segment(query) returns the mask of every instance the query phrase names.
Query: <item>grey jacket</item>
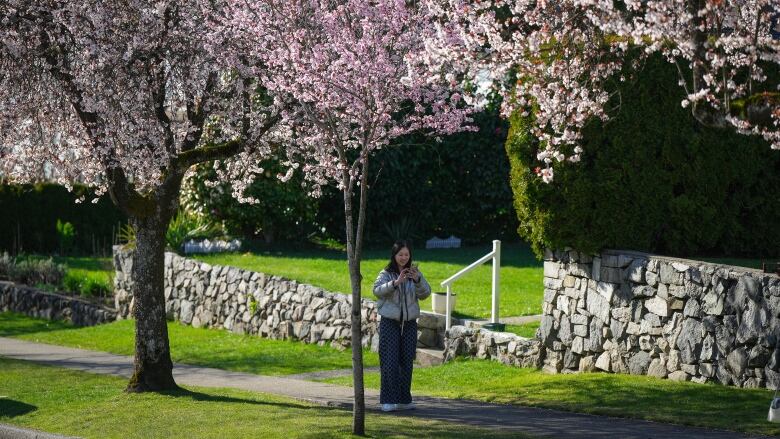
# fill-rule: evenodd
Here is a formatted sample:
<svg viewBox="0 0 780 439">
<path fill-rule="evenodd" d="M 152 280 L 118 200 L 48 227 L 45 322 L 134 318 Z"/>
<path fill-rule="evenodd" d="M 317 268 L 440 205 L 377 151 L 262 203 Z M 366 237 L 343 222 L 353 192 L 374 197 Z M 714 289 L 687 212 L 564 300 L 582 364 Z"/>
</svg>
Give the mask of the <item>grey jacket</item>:
<svg viewBox="0 0 780 439">
<path fill-rule="evenodd" d="M 420 273 L 419 284 L 410 279 L 396 287 L 392 283 L 400 276 L 395 273 L 384 270 L 382 270 L 377 277 L 373 289 L 373 293 L 378 299 L 377 305 L 379 313 L 382 317 L 400 321 L 402 317 L 404 321 L 409 321 L 417 319 L 420 314 L 420 309 L 418 300 L 427 298 L 431 293 L 431 288 L 424 276 Z"/>
</svg>

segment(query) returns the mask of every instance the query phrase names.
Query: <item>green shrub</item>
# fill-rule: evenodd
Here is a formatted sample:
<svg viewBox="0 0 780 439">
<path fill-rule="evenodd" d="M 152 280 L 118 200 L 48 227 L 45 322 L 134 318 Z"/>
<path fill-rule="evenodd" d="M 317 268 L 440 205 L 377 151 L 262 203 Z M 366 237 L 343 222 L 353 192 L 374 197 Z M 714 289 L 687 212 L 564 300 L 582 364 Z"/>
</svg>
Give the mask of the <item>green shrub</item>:
<svg viewBox="0 0 780 439">
<path fill-rule="evenodd" d="M 69 271 L 65 276 L 62 283 L 63 289 L 68 292 L 73 293 L 80 293 L 81 289 L 82 281 L 82 277 L 72 275 Z"/>
<path fill-rule="evenodd" d="M 62 287 L 65 291 L 87 297 L 107 297 L 111 295 L 112 289 L 111 285 L 107 284 L 104 280 L 96 278 L 88 274 L 84 274 L 72 271 L 68 271 L 65 275 L 62 281 Z"/>
<path fill-rule="evenodd" d="M 680 107 L 682 94 L 674 67 L 657 58 L 651 58 L 636 81 L 622 85 L 614 103 L 620 103 L 620 112 L 606 124 L 594 120 L 584 131 L 582 163 L 576 164 L 554 164 L 555 180 L 547 185 L 532 172 L 538 163 L 535 157 L 539 146 L 529 131 L 530 119 L 513 116 L 506 147 L 511 166 L 511 182 L 520 235 L 531 243 L 538 256 L 546 248 L 570 247 L 592 252 L 605 248 L 632 249 L 675 255 L 733 255 L 776 256 L 779 250 L 780 232 L 776 219 L 780 217 L 780 198 L 776 195 L 780 182 L 780 154 L 759 138 L 737 135 L 731 130 L 706 128 L 692 118 L 690 111 Z"/>
<path fill-rule="evenodd" d="M 33 286 L 40 284 L 59 285 L 62 281 L 65 275 L 65 266 L 57 264 L 51 259 L 26 259 L 18 260 L 5 253 L 0 258 L 0 276 L 17 283 Z"/>
<path fill-rule="evenodd" d="M 57 218 L 56 228 L 60 249 L 60 254 L 64 255 L 72 252 L 73 246 L 75 242 L 76 233 L 75 228 L 71 222 L 64 222 Z"/>
<path fill-rule="evenodd" d="M 201 218 L 208 218 L 213 222 L 223 223 L 227 234 L 249 238 L 261 238 L 268 244 L 278 241 L 301 241 L 315 231 L 314 216 L 318 206 L 318 200 L 310 197 L 302 185 L 303 179 L 299 172 L 294 173 L 292 178 L 286 183 L 279 180 L 277 175 L 286 171 L 278 160 L 266 160 L 258 165 L 264 169 L 263 174 L 257 176 L 244 194 L 255 199 L 257 203 L 240 203 L 232 195 L 232 190 L 228 184 L 219 181 L 212 162 L 195 166 L 195 172 L 184 182 L 181 200 L 183 208 Z"/>
<path fill-rule="evenodd" d="M 203 217 L 198 216 L 180 209 L 170 222 L 165 236 L 167 245 L 176 252 L 182 252 L 185 242 L 190 239 L 207 238 L 213 238 L 224 234 L 220 226 L 210 222 Z"/>
</svg>

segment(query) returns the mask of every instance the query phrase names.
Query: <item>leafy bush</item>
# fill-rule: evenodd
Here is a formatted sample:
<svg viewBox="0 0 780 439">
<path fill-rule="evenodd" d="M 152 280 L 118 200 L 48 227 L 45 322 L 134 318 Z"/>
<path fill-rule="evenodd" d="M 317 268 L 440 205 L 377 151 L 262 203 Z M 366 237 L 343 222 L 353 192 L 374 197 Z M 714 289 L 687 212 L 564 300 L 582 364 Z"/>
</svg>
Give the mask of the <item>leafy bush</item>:
<svg viewBox="0 0 780 439">
<path fill-rule="evenodd" d="M 778 255 L 780 204 L 776 189 L 780 186 L 780 155 L 760 139 L 738 135 L 732 131 L 706 128 L 692 118 L 690 111 L 680 107 L 681 93 L 673 67 L 656 58 L 650 60 L 637 81 L 621 85 L 615 103 L 621 102 L 620 112 L 606 124 L 595 120 L 584 132 L 584 152 L 581 164 L 554 164 L 555 180 L 546 185 L 534 173 L 538 145 L 529 132 L 529 119 L 514 115 L 506 147 L 511 165 L 511 182 L 519 223 L 518 233 L 530 243 L 539 256 L 545 247 L 556 248 L 570 247 L 593 252 L 605 248 L 633 249 L 681 256 L 714 254 L 733 255 L 772 256 Z"/>
<path fill-rule="evenodd" d="M 224 233 L 221 226 L 184 210 L 179 210 L 169 223 L 165 237 L 167 247 L 177 252 L 181 252 L 186 241 L 192 239 L 221 237 Z M 130 223 L 120 226 L 117 236 L 117 241 L 129 248 L 134 248 L 136 244 L 136 231 Z"/>
<path fill-rule="evenodd" d="M 165 236 L 167 245 L 177 252 L 183 251 L 184 244 L 187 240 L 201 238 L 212 238 L 223 234 L 221 227 L 206 220 L 205 218 L 197 216 L 184 210 L 180 210 L 170 222 Z"/>
<path fill-rule="evenodd" d="M 136 240 L 136 236 L 135 229 L 128 223 L 120 226 L 116 238 L 119 243 L 125 245 L 126 247 L 131 249 L 135 247 Z"/>
<path fill-rule="evenodd" d="M 88 297 L 106 297 L 111 295 L 112 287 L 101 280 L 88 275 L 86 275 L 75 273 L 69 271 L 65 276 L 62 282 L 62 288 L 66 291 Z"/>
<path fill-rule="evenodd" d="M 60 249 L 60 254 L 64 255 L 70 253 L 74 244 L 75 240 L 76 232 L 74 227 L 72 223 L 68 222 L 64 222 L 57 218 L 56 228 Z"/>
<path fill-rule="evenodd" d="M 59 285 L 62 281 L 65 275 L 65 266 L 54 263 L 52 259 L 28 259 L 18 260 L 10 256 L 4 252 L 0 259 L 0 277 L 19 283 L 33 286 L 39 284 Z"/>
<path fill-rule="evenodd" d="M 299 172 L 294 173 L 293 177 L 286 183 L 279 180 L 277 174 L 286 172 L 278 160 L 268 160 L 258 165 L 264 169 L 264 173 L 257 176 L 244 194 L 257 200 L 255 204 L 241 203 L 234 199 L 230 186 L 218 179 L 212 163 L 207 163 L 196 166 L 195 171 L 185 182 L 182 189 L 181 203 L 184 209 L 210 221 L 223 223 L 226 234 L 248 238 L 260 237 L 269 244 L 275 241 L 300 241 L 315 231 L 314 217 L 319 201 L 310 197 L 302 186 L 303 180 Z"/>
</svg>

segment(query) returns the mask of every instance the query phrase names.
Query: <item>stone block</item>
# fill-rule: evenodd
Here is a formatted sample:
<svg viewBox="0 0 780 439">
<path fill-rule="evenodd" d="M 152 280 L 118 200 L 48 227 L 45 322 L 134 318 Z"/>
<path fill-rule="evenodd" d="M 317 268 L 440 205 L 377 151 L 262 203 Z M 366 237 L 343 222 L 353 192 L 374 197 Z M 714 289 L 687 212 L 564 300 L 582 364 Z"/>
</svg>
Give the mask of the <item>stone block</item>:
<svg viewBox="0 0 780 439">
<path fill-rule="evenodd" d="M 686 317 L 701 318 L 701 309 L 697 299 L 693 298 L 689 298 L 687 301 L 682 314 Z"/>
<path fill-rule="evenodd" d="M 588 312 L 592 315 L 596 316 L 604 322 L 608 322 L 610 318 L 610 309 L 609 302 L 602 296 L 596 292 L 588 289 L 586 303 Z"/>
<path fill-rule="evenodd" d="M 743 347 L 739 347 L 728 354 L 726 361 L 727 366 L 732 375 L 736 377 L 741 377 L 744 373 L 747 367 L 748 357 L 747 353 Z"/>
<path fill-rule="evenodd" d="M 606 299 L 608 303 L 612 303 L 612 297 L 616 290 L 619 286 L 616 284 L 605 282 L 597 282 L 597 291 L 600 295 Z"/>
<path fill-rule="evenodd" d="M 715 374 L 715 369 L 712 363 L 700 363 L 699 366 L 699 372 L 702 376 L 707 377 L 709 378 L 714 376 Z"/>
<path fill-rule="evenodd" d="M 561 268 L 561 264 L 557 262 L 545 261 L 544 264 L 544 276 L 549 278 L 558 279 L 559 275 L 559 271 Z"/>
<path fill-rule="evenodd" d="M 665 299 L 658 297 L 652 297 L 644 301 L 644 306 L 649 312 L 661 317 L 667 317 L 669 314 L 669 303 Z"/>
<path fill-rule="evenodd" d="M 602 255 L 602 261 L 601 263 L 602 267 L 617 268 L 619 268 L 618 257 L 617 255 L 603 254 Z"/>
<path fill-rule="evenodd" d="M 592 263 L 591 278 L 596 281 L 600 281 L 601 279 L 600 272 L 601 274 L 601 258 L 599 257 L 594 257 Z"/>
<path fill-rule="evenodd" d="M 628 365 L 629 373 L 635 375 L 644 375 L 646 374 L 651 361 L 650 355 L 647 352 L 641 351 L 633 355 L 632 355 L 628 361 Z"/>
<path fill-rule="evenodd" d="M 659 266 L 659 279 L 661 283 L 673 285 L 683 285 L 683 275 L 681 272 L 674 268 L 672 264 L 665 262 L 661 262 Z"/>
<path fill-rule="evenodd" d="M 611 370 L 611 362 L 610 357 L 610 353 L 605 351 L 599 355 L 595 363 L 595 368 L 599 369 L 603 371 L 610 372 Z"/>
<path fill-rule="evenodd" d="M 645 266 L 647 261 L 643 259 L 635 259 L 630 264 L 627 269 L 627 277 L 631 282 L 638 283 L 645 283 Z"/>
<path fill-rule="evenodd" d="M 703 337 L 702 330 L 702 325 L 700 321 L 692 318 L 686 318 L 683 322 L 680 334 L 676 340 L 676 346 L 679 350 L 681 355 L 681 359 L 683 363 L 693 364 L 698 361 L 701 351 Z"/>
<path fill-rule="evenodd" d="M 693 376 L 698 375 L 698 366 L 694 364 L 681 364 L 680 366 L 681 370 L 689 375 Z"/>
<path fill-rule="evenodd" d="M 690 380 L 690 375 L 680 370 L 673 372 L 668 375 L 668 379 L 674 381 L 686 381 Z"/>
<path fill-rule="evenodd" d="M 633 322 L 633 321 L 627 323 L 626 333 L 632 335 L 639 335 L 641 332 L 641 325 Z"/>
<path fill-rule="evenodd" d="M 571 347 L 571 351 L 577 354 L 582 354 L 584 351 L 584 338 L 580 336 L 575 336 L 573 339 Z"/>
<path fill-rule="evenodd" d="M 595 371 L 596 367 L 595 363 L 594 356 L 584 356 L 580 358 L 579 367 L 580 372 L 591 372 Z"/>
<path fill-rule="evenodd" d="M 658 274 L 654 272 L 647 271 L 644 273 L 645 281 L 649 286 L 654 287 L 659 284 L 658 283 L 659 279 Z"/>
<path fill-rule="evenodd" d="M 647 375 L 659 378 L 665 378 L 667 375 L 667 371 L 666 366 L 663 360 L 659 358 L 654 358 L 650 363 L 647 371 Z"/>
<path fill-rule="evenodd" d="M 652 351 L 655 346 L 655 343 L 653 343 L 653 337 L 648 334 L 649 335 L 643 335 L 639 337 L 639 349 L 640 349 L 647 352 Z"/>
<path fill-rule="evenodd" d="M 602 266 L 600 276 L 600 280 L 606 282 L 618 284 L 622 282 L 623 278 L 622 277 L 622 270 L 618 268 L 614 268 L 606 267 Z"/>
</svg>

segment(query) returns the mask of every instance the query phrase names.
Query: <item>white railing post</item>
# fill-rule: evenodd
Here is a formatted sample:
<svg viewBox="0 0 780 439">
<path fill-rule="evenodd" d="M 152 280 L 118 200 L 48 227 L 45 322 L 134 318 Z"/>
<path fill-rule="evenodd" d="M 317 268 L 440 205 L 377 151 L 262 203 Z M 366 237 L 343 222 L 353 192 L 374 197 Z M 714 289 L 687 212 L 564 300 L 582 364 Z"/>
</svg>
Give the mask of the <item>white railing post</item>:
<svg viewBox="0 0 780 439">
<path fill-rule="evenodd" d="M 446 321 L 445 330 L 449 330 L 451 326 L 451 286 L 447 283 L 446 290 Z"/>
<path fill-rule="evenodd" d="M 491 317 L 492 323 L 499 323 L 499 312 L 500 274 L 501 242 L 498 240 L 493 240 L 493 250 L 489 253 L 458 272 L 446 280 L 442 281 L 440 285 L 446 287 L 446 323 L 445 327 L 448 331 L 451 326 L 451 305 L 451 284 L 456 280 L 477 267 L 492 259 L 492 315 Z"/>
<path fill-rule="evenodd" d="M 493 240 L 492 282 L 492 323 L 499 323 L 499 305 L 500 283 L 500 270 L 501 248 L 501 242 L 498 240 Z"/>
</svg>

